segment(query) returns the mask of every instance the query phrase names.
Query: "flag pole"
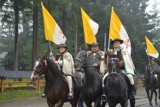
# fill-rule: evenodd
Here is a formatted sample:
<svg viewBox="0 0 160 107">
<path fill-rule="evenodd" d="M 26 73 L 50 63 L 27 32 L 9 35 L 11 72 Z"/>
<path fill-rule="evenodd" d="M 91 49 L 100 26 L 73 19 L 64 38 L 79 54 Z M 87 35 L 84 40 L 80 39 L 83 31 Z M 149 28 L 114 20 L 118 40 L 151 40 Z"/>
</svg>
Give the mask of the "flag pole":
<svg viewBox="0 0 160 107">
<path fill-rule="evenodd" d="M 149 55 L 147 55 L 148 56 L 149 68 L 151 72 L 151 66 L 150 59 Z"/>
<path fill-rule="evenodd" d="M 51 43 L 49 40 L 48 43 L 49 52 L 52 52 L 52 48 Z"/>
<path fill-rule="evenodd" d="M 110 38 L 108 38 L 108 44 L 107 53 L 109 49 L 110 51 Z M 106 65 L 108 69 L 109 56 L 109 53 L 107 56 L 107 63 L 106 61 L 107 65 Z"/>
<path fill-rule="evenodd" d="M 106 52 L 106 47 L 107 49 L 106 44 L 106 32 L 104 35 L 104 52 Z"/>
</svg>

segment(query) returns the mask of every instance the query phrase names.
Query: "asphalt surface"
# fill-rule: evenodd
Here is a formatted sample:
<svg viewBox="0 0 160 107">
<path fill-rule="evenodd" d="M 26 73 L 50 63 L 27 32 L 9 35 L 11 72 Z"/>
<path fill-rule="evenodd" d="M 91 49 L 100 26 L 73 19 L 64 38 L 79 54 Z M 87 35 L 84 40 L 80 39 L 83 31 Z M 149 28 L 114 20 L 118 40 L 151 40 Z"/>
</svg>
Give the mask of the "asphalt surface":
<svg viewBox="0 0 160 107">
<path fill-rule="evenodd" d="M 48 107 L 47 104 L 46 99 L 41 97 L 34 97 L 30 98 L 22 99 L 15 100 L 17 99 L 8 101 L 1 103 L 0 102 L 0 107 Z M 146 93 L 144 89 L 145 88 L 142 88 L 137 90 L 136 101 L 136 107 L 150 107 L 148 101 L 147 96 L 146 98 Z M 65 103 L 63 107 L 70 107 L 72 106 L 68 103 Z M 160 105 L 155 106 L 155 104 L 153 100 L 153 104 L 154 106 L 152 107 L 160 107 Z M 120 107 L 118 104 L 117 107 Z M 107 104 L 106 107 L 108 107 Z M 129 105 L 128 107 L 130 107 Z"/>
</svg>

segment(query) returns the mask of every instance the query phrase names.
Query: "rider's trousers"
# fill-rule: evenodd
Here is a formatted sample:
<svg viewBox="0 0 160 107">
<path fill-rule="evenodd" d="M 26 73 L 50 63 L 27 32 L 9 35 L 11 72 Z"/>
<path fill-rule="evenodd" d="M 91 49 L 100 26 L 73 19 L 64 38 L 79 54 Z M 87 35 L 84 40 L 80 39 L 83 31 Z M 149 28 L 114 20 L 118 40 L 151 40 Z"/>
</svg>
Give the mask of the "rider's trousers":
<svg viewBox="0 0 160 107">
<path fill-rule="evenodd" d="M 73 92 L 72 87 L 72 77 L 71 76 L 67 76 L 68 83 L 69 87 L 69 92 Z"/>
</svg>

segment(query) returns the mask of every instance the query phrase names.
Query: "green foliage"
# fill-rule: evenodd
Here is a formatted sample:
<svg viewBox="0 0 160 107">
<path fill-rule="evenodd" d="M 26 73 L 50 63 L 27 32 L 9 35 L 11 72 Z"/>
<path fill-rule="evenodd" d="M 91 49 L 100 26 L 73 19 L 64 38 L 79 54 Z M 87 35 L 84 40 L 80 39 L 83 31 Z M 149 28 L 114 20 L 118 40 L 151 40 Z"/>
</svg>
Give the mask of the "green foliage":
<svg viewBox="0 0 160 107">
<path fill-rule="evenodd" d="M 1 103 L 8 100 L 14 99 L 18 99 L 31 97 L 36 96 L 41 96 L 43 92 L 43 90 L 39 91 L 41 92 L 36 92 L 35 89 L 23 88 L 16 88 L 18 89 L 14 88 L 16 89 L 10 89 L 6 90 L 3 94 L 0 95 L 0 103 Z"/>
</svg>

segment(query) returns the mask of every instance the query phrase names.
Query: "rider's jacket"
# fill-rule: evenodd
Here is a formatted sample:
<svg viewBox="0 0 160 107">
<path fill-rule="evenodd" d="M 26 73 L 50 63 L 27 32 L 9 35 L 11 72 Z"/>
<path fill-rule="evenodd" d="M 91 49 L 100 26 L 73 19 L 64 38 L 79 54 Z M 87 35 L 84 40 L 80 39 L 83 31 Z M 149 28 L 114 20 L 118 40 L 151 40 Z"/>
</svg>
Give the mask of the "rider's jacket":
<svg viewBox="0 0 160 107">
<path fill-rule="evenodd" d="M 58 61 L 60 66 L 60 68 L 64 74 L 69 75 L 71 75 L 75 73 L 74 67 L 74 63 L 72 55 L 68 52 L 66 52 L 62 54 L 58 53 L 57 53 L 56 57 L 56 61 Z"/>
<path fill-rule="evenodd" d="M 157 73 L 158 69 L 158 65 L 155 61 L 155 63 L 151 64 L 151 72 L 156 73 Z"/>
<path fill-rule="evenodd" d="M 96 63 L 99 65 L 96 67 L 95 67 L 98 72 L 103 73 L 104 73 L 104 71 L 106 68 L 106 66 L 104 62 L 104 52 L 102 51 L 95 52 L 87 51 L 87 60 L 90 59 L 91 59 L 92 62 L 91 63 L 92 66 L 95 62 Z"/>
</svg>

